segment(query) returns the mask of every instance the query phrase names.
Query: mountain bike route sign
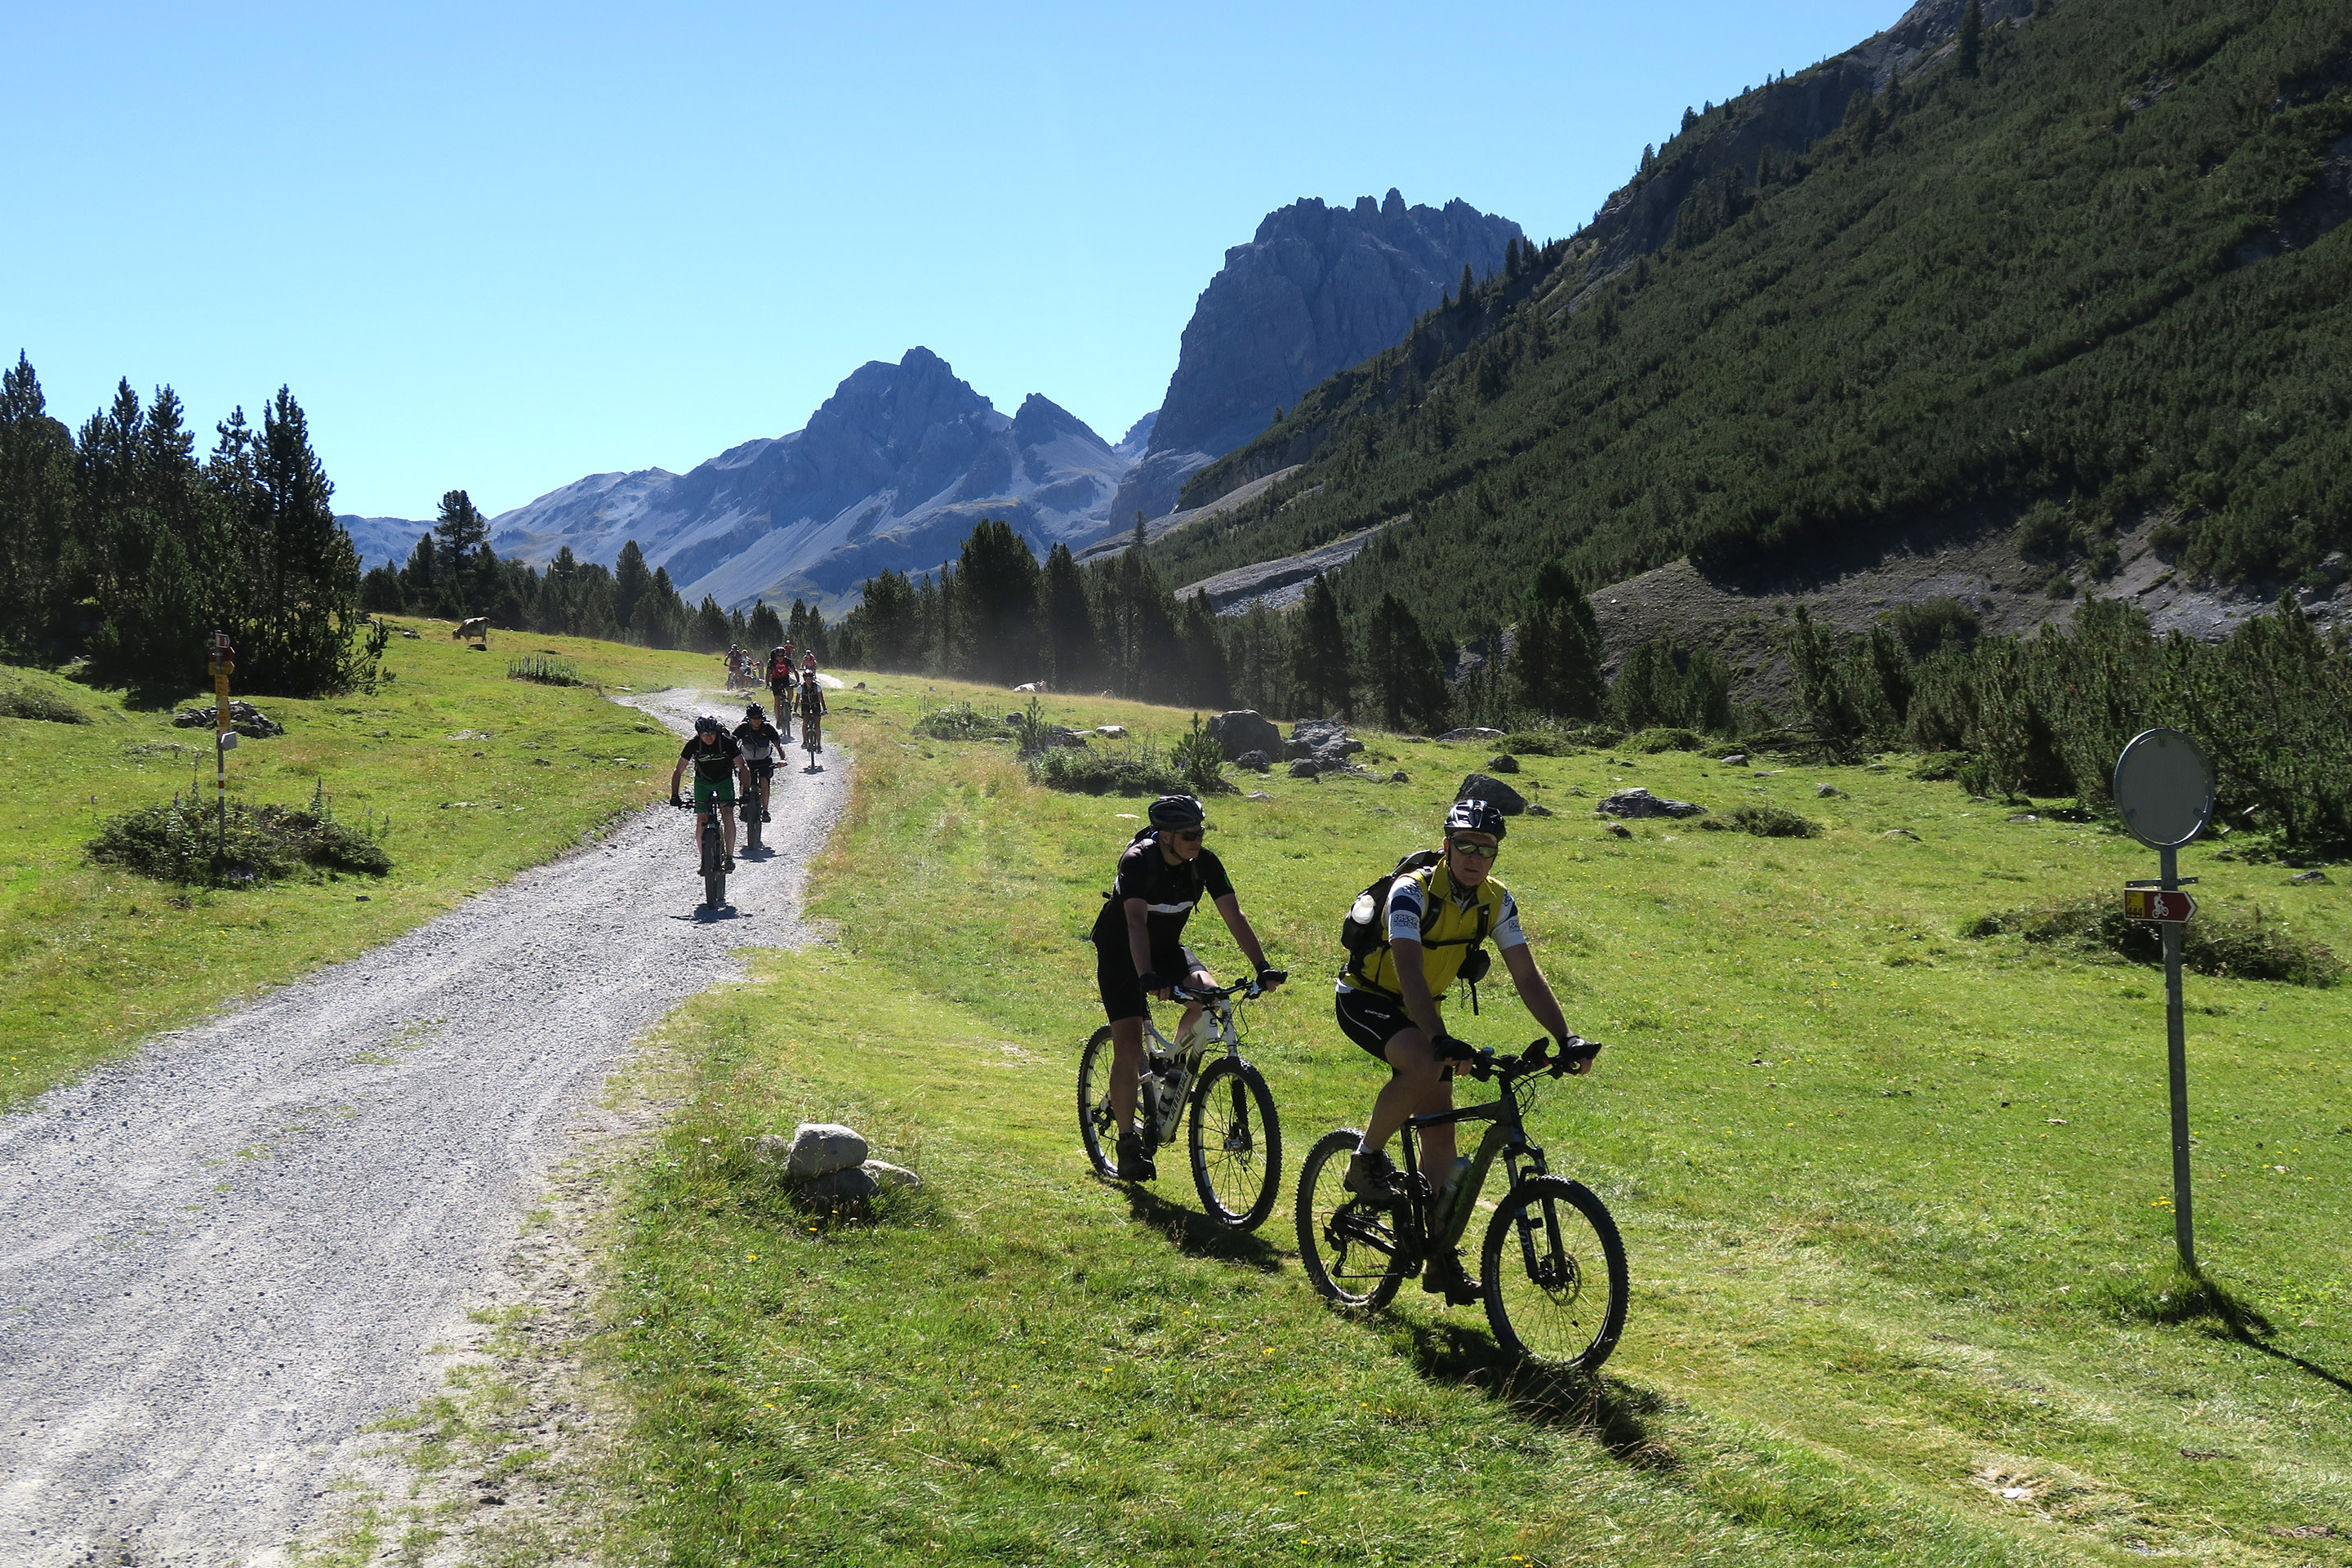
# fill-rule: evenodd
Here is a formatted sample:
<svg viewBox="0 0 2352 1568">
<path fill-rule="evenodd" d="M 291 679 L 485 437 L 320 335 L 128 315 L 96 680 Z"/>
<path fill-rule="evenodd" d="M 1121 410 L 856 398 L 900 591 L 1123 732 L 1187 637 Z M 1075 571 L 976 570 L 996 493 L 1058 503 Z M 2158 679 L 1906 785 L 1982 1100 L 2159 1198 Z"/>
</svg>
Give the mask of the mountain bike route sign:
<svg viewBox="0 0 2352 1568">
<path fill-rule="evenodd" d="M 2125 916 L 2127 921 L 2171 923 L 2184 923 L 2193 917 L 2198 906 L 2193 897 L 2184 890 L 2152 888 L 2127 888 L 2125 891 Z"/>
</svg>

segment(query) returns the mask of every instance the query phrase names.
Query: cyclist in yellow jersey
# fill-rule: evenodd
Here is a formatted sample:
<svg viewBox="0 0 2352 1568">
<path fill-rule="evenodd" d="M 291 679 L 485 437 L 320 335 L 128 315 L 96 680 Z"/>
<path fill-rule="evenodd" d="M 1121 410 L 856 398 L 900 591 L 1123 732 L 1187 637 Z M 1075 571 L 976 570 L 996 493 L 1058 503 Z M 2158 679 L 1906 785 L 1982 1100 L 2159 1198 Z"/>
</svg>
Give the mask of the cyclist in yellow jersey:
<svg viewBox="0 0 2352 1568">
<path fill-rule="evenodd" d="M 1471 1053 L 1445 1029 L 1438 1006 L 1473 950 L 1487 940 L 1499 949 L 1518 994 L 1538 1024 L 1564 1047 L 1570 1034 L 1552 991 L 1529 952 L 1513 898 L 1491 874 L 1507 824 L 1499 809 L 1487 801 L 1473 799 L 1455 802 L 1445 820 L 1444 857 L 1432 866 L 1395 878 L 1380 917 L 1386 940 L 1349 963 L 1339 978 L 1336 1011 L 1342 1033 L 1391 1067 L 1391 1076 L 1378 1096 L 1345 1180 L 1349 1190 L 1374 1201 L 1395 1201 L 1410 1192 L 1412 1178 L 1396 1171 L 1384 1148 L 1408 1117 L 1444 1112 L 1453 1107 L 1452 1062 Z M 1422 1177 L 1433 1191 L 1448 1178 L 1455 1155 L 1454 1127 L 1439 1123 L 1421 1132 Z M 1477 1298 L 1457 1256 L 1432 1259 L 1423 1276 L 1423 1288 L 1460 1303 Z"/>
</svg>

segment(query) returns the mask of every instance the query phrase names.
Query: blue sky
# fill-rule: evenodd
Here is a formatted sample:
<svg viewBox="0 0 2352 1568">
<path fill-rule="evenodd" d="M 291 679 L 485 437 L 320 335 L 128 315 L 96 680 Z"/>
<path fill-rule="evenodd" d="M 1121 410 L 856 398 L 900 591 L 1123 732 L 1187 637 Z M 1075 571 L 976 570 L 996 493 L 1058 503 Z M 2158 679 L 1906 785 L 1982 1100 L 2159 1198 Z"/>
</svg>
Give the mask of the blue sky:
<svg viewBox="0 0 2352 1568">
<path fill-rule="evenodd" d="M 661 6 L 481 5 L 68 6 L 5 0 L 12 135 L 0 260 L 0 353 L 28 352 L 58 416 L 77 426 L 125 375 L 142 392 L 172 383 L 201 427 L 289 383 L 308 410 L 342 510 L 422 517 L 453 486 L 498 511 L 593 470 L 690 466 L 743 439 L 793 430 L 856 365 L 925 343 L 1006 412 L 1040 391 L 1113 438 L 1160 401 L 1197 293 L 1266 211 L 1305 195 L 1342 202 L 1397 186 L 1416 204 L 1460 196 L 1545 238 L 1571 233 L 1692 106 L 1840 51 L 1897 19 L 1905 0 L 1693 0 L 1434 7 L 1373 5 Z"/>
</svg>

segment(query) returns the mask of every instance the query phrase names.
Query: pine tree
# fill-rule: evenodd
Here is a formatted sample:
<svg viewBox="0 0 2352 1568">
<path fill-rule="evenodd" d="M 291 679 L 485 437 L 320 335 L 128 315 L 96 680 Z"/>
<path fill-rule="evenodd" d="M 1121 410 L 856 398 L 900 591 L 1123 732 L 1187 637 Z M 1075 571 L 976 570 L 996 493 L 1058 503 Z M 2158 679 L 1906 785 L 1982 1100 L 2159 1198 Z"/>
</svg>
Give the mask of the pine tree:
<svg viewBox="0 0 2352 1568">
<path fill-rule="evenodd" d="M 54 588 L 60 579 L 60 563 L 70 524 L 73 447 L 68 428 L 47 414 L 45 396 L 32 365 L 21 352 L 17 364 L 0 374 L 0 645 L 30 653 L 46 642 L 58 610 Z"/>
<path fill-rule="evenodd" d="M 440 550 L 451 560 L 463 560 L 471 556 L 488 541 L 488 522 L 475 506 L 466 489 L 451 489 L 441 498 L 434 531 Z"/>
<path fill-rule="evenodd" d="M 1418 623 L 1405 605 L 1392 594 L 1384 594 L 1366 627 L 1365 675 L 1379 702 L 1383 726 L 1391 731 L 1402 730 L 1408 718 L 1425 731 L 1440 729 L 1452 697 L 1445 688 L 1441 662 Z"/>
<path fill-rule="evenodd" d="M 1039 611 L 1044 625 L 1046 678 L 1057 691 L 1075 691 L 1091 688 L 1100 675 L 1101 649 L 1081 572 L 1066 544 L 1055 542 L 1046 558 L 1039 591 Z"/>
<path fill-rule="evenodd" d="M 1476 287 L 1470 263 L 1465 262 L 1463 268 L 1456 300 L 1457 304 L 1465 308 L 1471 303 Z"/>
<path fill-rule="evenodd" d="M 1036 679 L 1039 656 L 1037 603 L 1039 571 L 1029 544 L 1003 520 L 982 519 L 963 541 L 955 574 L 957 639 L 950 654 L 955 672 L 1003 686 Z"/>
<path fill-rule="evenodd" d="M 1600 716 L 1605 693 L 1601 671 L 1604 654 L 1594 613 L 1574 579 L 1560 562 L 1551 560 L 1540 567 L 1522 609 L 1510 658 L 1510 681 L 1517 702 L 1527 710 L 1551 717 L 1589 721 Z"/>
<path fill-rule="evenodd" d="M 633 539 L 625 542 L 618 554 L 613 574 L 613 616 L 616 625 L 625 629 L 633 626 L 639 604 L 654 584 L 638 543 Z"/>
<path fill-rule="evenodd" d="M 763 651 L 782 644 L 785 637 L 783 623 L 774 609 L 769 606 L 761 600 L 757 600 L 748 621 L 748 637 L 750 645 Z"/>
<path fill-rule="evenodd" d="M 1353 717 L 1353 673 L 1346 629 L 1337 599 L 1325 574 L 1318 573 L 1312 582 L 1297 621 L 1292 655 L 1292 679 L 1303 701 L 1322 716 Z"/>
<path fill-rule="evenodd" d="M 733 639 L 728 616 L 712 596 L 707 595 L 695 613 L 688 635 L 688 647 L 695 652 L 712 654 L 723 652 Z"/>
<path fill-rule="evenodd" d="M 1959 26 L 1957 55 L 1957 68 L 1960 74 L 1972 77 L 1979 74 L 1981 55 L 1982 18 L 1981 0 L 1967 0 Z"/>
</svg>

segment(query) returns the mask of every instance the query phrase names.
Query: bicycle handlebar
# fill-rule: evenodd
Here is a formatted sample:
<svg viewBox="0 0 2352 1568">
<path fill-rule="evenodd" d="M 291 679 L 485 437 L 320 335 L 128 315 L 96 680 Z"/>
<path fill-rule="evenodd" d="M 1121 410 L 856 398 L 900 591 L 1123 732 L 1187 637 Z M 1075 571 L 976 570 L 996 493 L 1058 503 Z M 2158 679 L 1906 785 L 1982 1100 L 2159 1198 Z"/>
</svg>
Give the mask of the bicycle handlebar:
<svg viewBox="0 0 2352 1568">
<path fill-rule="evenodd" d="M 1286 971 L 1268 970 L 1269 983 L 1263 984 L 1255 975 L 1227 987 L 1197 988 L 1181 984 L 1171 985 L 1168 989 L 1173 997 L 1181 1001 L 1214 1002 L 1239 995 L 1254 999 L 1280 984 L 1288 978 Z"/>
<path fill-rule="evenodd" d="M 1538 1037 L 1517 1056 L 1498 1058 L 1491 1047 L 1464 1057 L 1456 1055 L 1453 1059 L 1463 1061 L 1472 1077 L 1484 1080 L 1495 1076 L 1508 1080 L 1545 1073 L 1557 1078 L 1582 1070 L 1602 1047 L 1601 1043 L 1570 1035 L 1563 1050 L 1556 1057 L 1550 1054 L 1550 1040 Z"/>
</svg>

